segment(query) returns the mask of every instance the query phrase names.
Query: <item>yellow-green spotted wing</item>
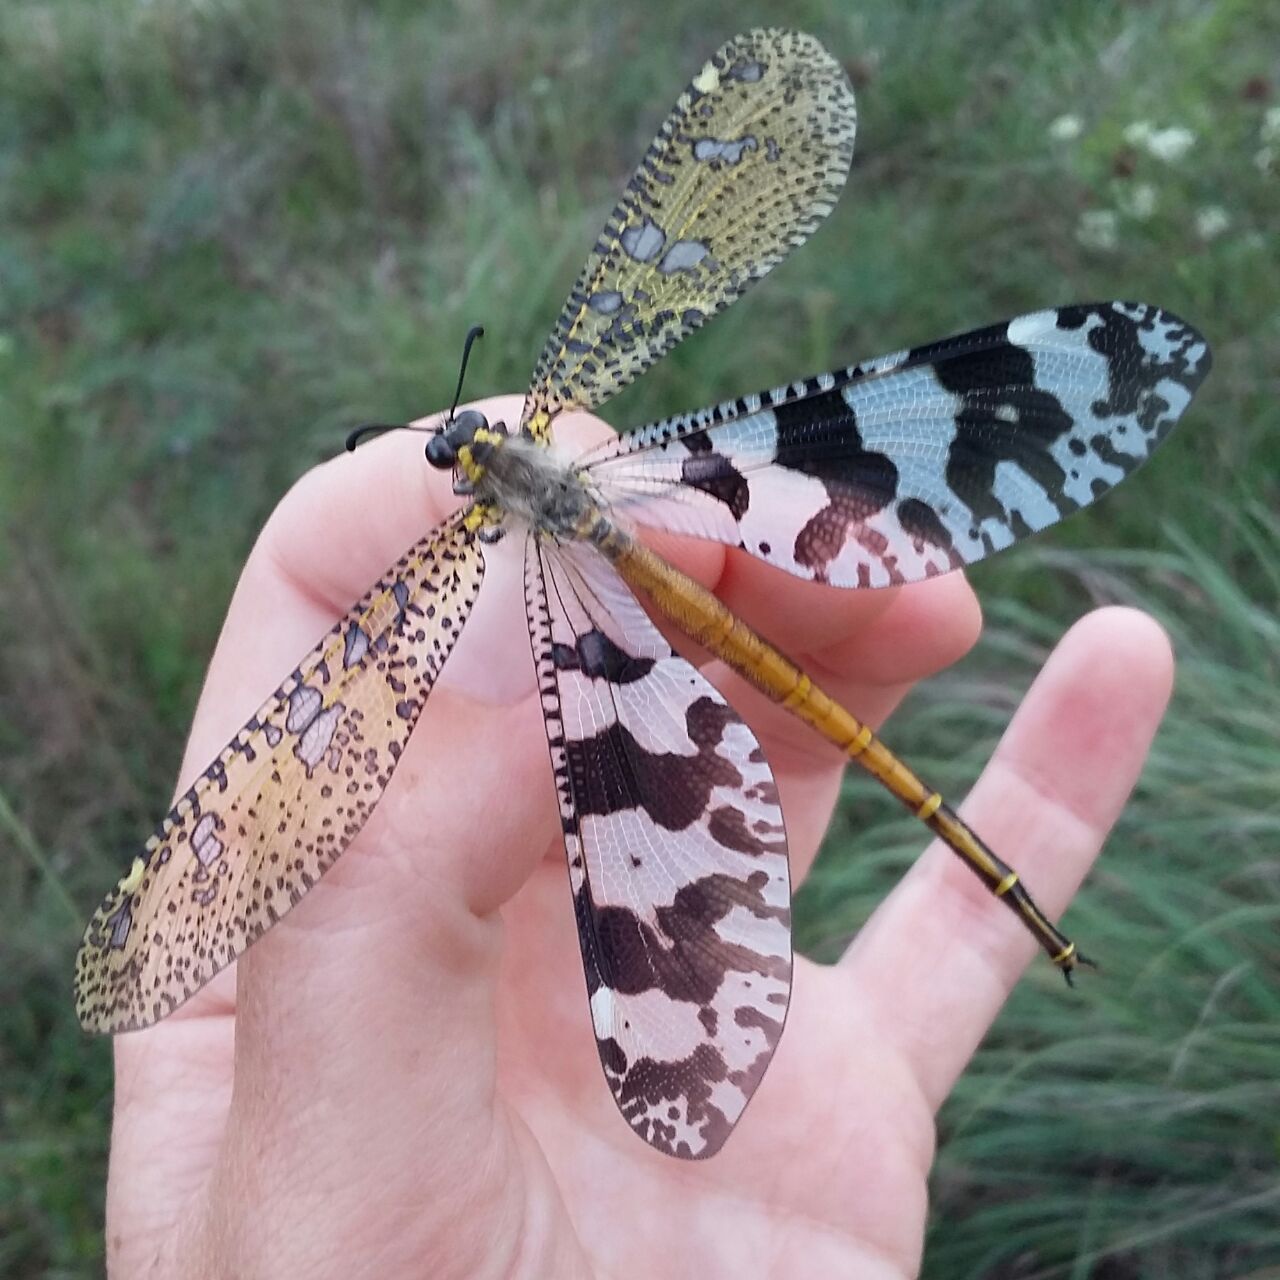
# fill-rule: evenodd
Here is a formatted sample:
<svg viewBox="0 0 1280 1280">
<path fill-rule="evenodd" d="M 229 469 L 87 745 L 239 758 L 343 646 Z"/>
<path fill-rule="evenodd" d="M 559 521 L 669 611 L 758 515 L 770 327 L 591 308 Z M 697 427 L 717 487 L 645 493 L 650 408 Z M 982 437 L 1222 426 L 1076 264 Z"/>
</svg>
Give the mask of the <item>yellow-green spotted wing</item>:
<svg viewBox="0 0 1280 1280">
<path fill-rule="evenodd" d="M 110 1033 L 145 1027 L 167 1015 L 213 977 L 295 904 L 345 849 L 382 795 L 425 701 L 472 607 L 483 575 L 483 555 L 459 516 L 417 543 L 327 634 L 175 804 L 125 876 L 102 902 L 87 928 L 76 962 L 76 1009 L 85 1029 Z"/>
<path fill-rule="evenodd" d="M 620 390 L 684 337 L 726 306 L 809 236 L 838 200 L 852 157 L 856 120 L 854 97 L 843 69 L 812 36 L 781 30 L 756 30 L 731 40 L 712 56 L 677 101 L 606 224 L 537 362 L 521 423 L 536 439 L 547 440 L 551 421 L 562 409 L 595 407 Z"/>
</svg>

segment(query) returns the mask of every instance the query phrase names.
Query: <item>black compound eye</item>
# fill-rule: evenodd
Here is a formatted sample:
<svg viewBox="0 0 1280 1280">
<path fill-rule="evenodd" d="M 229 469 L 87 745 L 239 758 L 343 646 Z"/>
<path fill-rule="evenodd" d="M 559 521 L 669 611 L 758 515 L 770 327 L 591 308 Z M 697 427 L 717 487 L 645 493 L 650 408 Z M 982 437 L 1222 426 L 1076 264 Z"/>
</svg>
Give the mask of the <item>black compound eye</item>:
<svg viewBox="0 0 1280 1280">
<path fill-rule="evenodd" d="M 457 458 L 454 446 L 444 434 L 439 434 L 432 437 L 427 443 L 425 450 L 425 456 L 431 466 L 441 469 L 447 469 L 455 465 Z"/>
</svg>

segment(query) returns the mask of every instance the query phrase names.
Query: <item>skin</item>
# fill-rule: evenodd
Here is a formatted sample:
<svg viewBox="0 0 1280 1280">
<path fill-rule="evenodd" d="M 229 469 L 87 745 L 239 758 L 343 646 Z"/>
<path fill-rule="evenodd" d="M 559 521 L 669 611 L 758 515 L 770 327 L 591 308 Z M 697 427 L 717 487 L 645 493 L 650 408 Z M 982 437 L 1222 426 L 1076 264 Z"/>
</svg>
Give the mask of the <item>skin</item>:
<svg viewBox="0 0 1280 1280">
<path fill-rule="evenodd" d="M 117 1079 L 106 1227 L 112 1276 L 376 1277 L 793 1276 L 906 1277 L 919 1269 L 937 1110 L 1036 949 L 1014 918 L 940 845 L 927 849 L 833 967 L 798 960 L 787 1028 L 768 1075 L 725 1150 L 711 1162 L 683 1163 L 651 1152 L 619 1118 L 600 1071 L 589 1022 L 547 758 L 524 629 L 519 535 L 488 551 L 489 569 L 479 601 L 380 807 L 334 869 L 283 922 L 165 1023 L 116 1040 Z M 1172 658 L 1165 634 L 1142 613 L 1105 608 L 1077 623 L 1047 662 L 961 812 L 1020 870 L 1048 912 L 1059 915 L 1088 869 L 1136 780 L 1171 688 Z M 282 501 L 249 557 L 209 670 L 178 786 L 184 788 L 279 679 L 386 566 L 454 505 L 446 478 L 421 462 L 422 437 L 399 432 L 309 472 Z M 960 574 L 892 592 L 837 591 L 798 581 L 718 545 L 652 541 L 810 670 L 854 711 L 879 726 L 913 683 L 961 657 L 980 631 L 979 605 Z M 759 736 L 779 782 L 796 884 L 809 868 L 836 801 L 841 761 L 806 730 L 712 661 L 703 668 Z M 577 414 L 558 431 L 574 447 L 602 438 L 603 424 Z M 520 401 L 510 397 L 478 404 L 491 420 L 516 421 Z"/>
</svg>

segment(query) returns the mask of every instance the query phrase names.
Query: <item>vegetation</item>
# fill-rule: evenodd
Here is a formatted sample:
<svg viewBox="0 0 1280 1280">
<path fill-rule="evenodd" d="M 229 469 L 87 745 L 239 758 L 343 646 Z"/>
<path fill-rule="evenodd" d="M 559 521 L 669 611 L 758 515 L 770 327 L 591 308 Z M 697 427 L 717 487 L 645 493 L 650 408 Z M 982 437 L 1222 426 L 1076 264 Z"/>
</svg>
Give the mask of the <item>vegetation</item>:
<svg viewBox="0 0 1280 1280">
<path fill-rule="evenodd" d="M 683 79 L 722 37 L 762 19 L 815 30 L 846 61 L 860 94 L 860 149 L 846 199 L 808 249 L 623 396 L 611 418 L 624 425 L 1055 302 L 1125 295 L 1156 301 L 1195 320 L 1213 340 L 1216 369 L 1183 429 L 1119 498 L 975 575 L 992 624 L 978 654 L 916 695 L 892 725 L 891 740 L 953 792 L 962 794 L 1046 648 L 1094 599 L 1132 599 L 1155 611 L 1174 635 L 1182 665 L 1178 692 L 1141 790 L 1069 922 L 1107 967 L 1077 998 L 1062 995 L 1046 965 L 1026 980 L 943 1115 L 928 1275 L 1139 1278 L 1257 1275 L 1280 1258 L 1280 746 L 1280 524 L 1280 255 L 1275 254 L 1280 173 L 1280 10 L 1263 0 L 1038 3 L 1010 0 L 651 4 L 262 0 L 6 0 L 0 11 L 0 867 L 6 925 L 0 983 L 0 1272 L 13 1277 L 98 1275 L 110 1089 L 109 1047 L 79 1034 L 68 995 L 72 955 L 86 914 L 164 807 L 207 656 L 252 534 L 292 479 L 338 446 L 348 424 L 438 409 L 452 389 L 461 334 L 477 319 L 489 326 L 471 392 L 517 390 L 605 212 Z M 839 947 L 919 847 L 917 831 L 854 779 L 802 905 L 803 941 L 819 954 Z"/>
</svg>

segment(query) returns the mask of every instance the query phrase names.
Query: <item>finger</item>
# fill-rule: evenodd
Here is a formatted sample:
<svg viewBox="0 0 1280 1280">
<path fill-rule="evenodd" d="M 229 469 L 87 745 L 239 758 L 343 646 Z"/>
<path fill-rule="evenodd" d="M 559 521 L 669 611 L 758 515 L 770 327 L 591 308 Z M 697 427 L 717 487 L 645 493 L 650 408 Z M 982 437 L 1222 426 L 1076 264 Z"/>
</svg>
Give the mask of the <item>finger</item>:
<svg viewBox="0 0 1280 1280">
<path fill-rule="evenodd" d="M 852 589 L 805 581 L 737 550 L 729 555 L 716 593 L 736 613 L 761 628 L 778 647 L 836 673 L 857 665 L 863 681 L 889 684 L 913 681 L 922 670 L 934 669 L 956 659 L 950 631 L 975 632 L 980 620 L 977 603 L 963 573 L 954 573 L 902 587 Z M 894 636 L 891 647 L 861 640 L 883 625 L 882 637 Z M 931 626 L 912 629 L 906 621 L 927 611 Z M 938 650 L 947 650 L 949 658 L 935 658 Z"/>
<path fill-rule="evenodd" d="M 642 529 L 646 543 L 717 594 L 726 606 L 818 679 L 832 696 L 861 705 L 862 697 L 882 688 L 900 689 L 955 662 L 973 645 L 981 628 L 980 606 L 963 573 L 955 573 L 902 588 L 856 590 L 805 581 L 742 552 L 695 539 Z M 681 648 L 703 663 L 706 657 L 683 642 Z M 867 704 L 860 714 L 874 721 L 876 709 Z M 883 713 L 896 700 L 891 693 Z"/>
<path fill-rule="evenodd" d="M 761 582 L 753 586 L 754 598 L 738 591 L 744 618 L 801 667 L 825 692 L 862 721 L 878 729 L 913 684 L 954 663 L 971 648 L 981 630 L 981 613 L 975 596 L 962 575 L 954 574 L 928 582 L 913 584 L 893 593 L 883 606 L 852 623 L 842 639 L 821 647 L 817 638 L 830 638 L 825 624 L 809 635 L 804 619 L 789 618 L 785 610 L 772 611 Z M 758 735 L 767 737 L 766 749 L 775 768 L 807 768 L 843 760 L 843 754 L 825 743 L 812 729 L 757 691 L 750 681 L 731 675 L 722 667 L 709 666 L 706 672 L 746 717 Z M 846 610 L 844 597 L 868 594 L 825 587 L 818 589 L 834 610 L 858 618 Z M 796 641 L 790 647 L 777 640 L 777 623 L 781 623 Z"/>
<path fill-rule="evenodd" d="M 1058 916 L 1088 870 L 1137 779 L 1172 688 L 1172 656 L 1167 637 L 1154 621 L 1137 611 L 1115 608 L 1092 613 L 1068 632 L 1039 675 L 961 813 L 996 851 L 1013 863 L 1050 917 Z M 874 915 L 841 962 L 882 1035 L 913 1066 L 929 1101 L 936 1107 L 946 1095 L 1036 948 L 1014 915 L 992 897 L 950 851 L 935 843 Z"/>
</svg>

